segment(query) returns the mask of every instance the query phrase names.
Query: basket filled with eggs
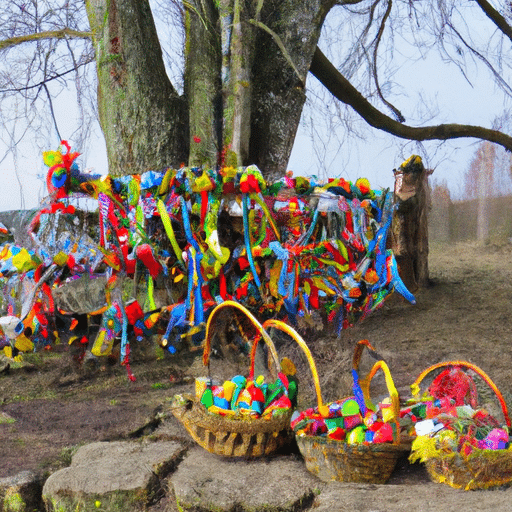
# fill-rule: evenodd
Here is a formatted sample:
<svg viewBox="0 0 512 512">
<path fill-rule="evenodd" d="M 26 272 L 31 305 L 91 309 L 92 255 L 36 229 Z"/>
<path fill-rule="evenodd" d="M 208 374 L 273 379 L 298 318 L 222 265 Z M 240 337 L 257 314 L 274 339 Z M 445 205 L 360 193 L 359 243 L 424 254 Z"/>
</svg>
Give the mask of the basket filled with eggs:
<svg viewBox="0 0 512 512">
<path fill-rule="evenodd" d="M 412 397 L 401 410 L 401 423 L 409 422 L 408 428 L 413 439 L 409 460 L 413 462 L 423 462 L 432 481 L 466 490 L 495 488 L 512 483 L 512 449 L 509 438 L 510 420 L 506 403 L 497 386 L 480 367 L 465 361 L 449 361 L 435 364 L 422 372 L 411 386 Z"/>
<path fill-rule="evenodd" d="M 362 340 L 357 343 L 352 363 L 353 389 L 354 395 L 329 403 L 323 403 L 318 381 L 316 383 L 317 406 L 293 413 L 291 423 L 298 445 L 309 471 L 325 482 L 334 481 L 375 483 L 384 484 L 390 477 L 400 456 L 407 452 L 400 440 L 399 412 L 400 408 L 399 397 L 387 364 L 374 350 L 368 340 Z M 388 395 L 375 405 L 370 398 L 370 383 L 379 370 L 384 373 Z M 359 368 L 362 353 L 365 346 L 377 360 L 365 378 L 361 378 Z M 316 375 L 316 369 L 312 365 L 312 373 Z"/>
<path fill-rule="evenodd" d="M 246 342 L 250 353 L 249 369 L 246 375 L 239 374 L 222 381 L 214 379 L 210 376 L 195 378 L 195 391 L 193 395 L 183 394 L 174 396 L 171 408 L 172 413 L 184 426 L 193 439 L 206 450 L 221 456 L 253 458 L 270 455 L 293 440 L 290 424 L 293 405 L 297 392 L 297 384 L 293 376 L 293 363 L 289 361 L 280 361 L 274 344 L 268 334 L 256 318 L 243 306 L 233 301 L 225 301 L 216 307 L 208 317 L 203 354 L 203 364 L 209 369 L 210 355 L 214 334 L 219 331 L 219 321 L 227 313 Z M 268 356 L 269 378 L 255 374 L 255 359 L 260 339 L 264 342 Z"/>
</svg>

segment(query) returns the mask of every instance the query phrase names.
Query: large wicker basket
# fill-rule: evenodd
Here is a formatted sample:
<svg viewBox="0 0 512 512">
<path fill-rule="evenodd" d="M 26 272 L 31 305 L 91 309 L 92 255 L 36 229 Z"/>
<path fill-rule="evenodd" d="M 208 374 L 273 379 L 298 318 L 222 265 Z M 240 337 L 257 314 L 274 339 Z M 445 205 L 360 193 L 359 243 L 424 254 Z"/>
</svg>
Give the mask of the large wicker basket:
<svg viewBox="0 0 512 512">
<path fill-rule="evenodd" d="M 400 444 L 400 430 L 396 420 L 394 442 L 378 444 L 351 444 L 322 436 L 296 435 L 296 441 L 305 462 L 307 469 L 323 481 L 385 483 L 389 478 L 395 467 L 399 457 L 406 452 L 407 448 Z M 374 357 L 378 359 L 365 379 L 360 379 L 359 383 L 366 399 L 370 400 L 370 383 L 374 376 L 379 370 L 383 370 L 391 400 L 394 417 L 398 420 L 399 412 L 399 398 L 387 365 L 374 350 L 368 340 L 361 340 L 356 346 L 353 361 L 353 369 L 358 372 L 363 349 L 366 347 Z M 307 346 L 297 333 L 288 326 L 271 319 L 263 324 L 264 328 L 271 326 L 283 329 L 294 337 L 306 354 L 312 374 L 316 392 L 316 396 L 319 410 L 323 405 L 321 391 L 316 366 L 312 356 Z"/>
<path fill-rule="evenodd" d="M 512 449 L 503 450 L 476 450 L 467 457 L 457 452 L 451 452 L 439 457 L 428 459 L 425 464 L 428 473 L 432 481 L 445 484 L 454 488 L 467 490 L 486 489 L 509 485 L 512 480 Z"/>
<path fill-rule="evenodd" d="M 184 426 L 195 441 L 206 450 L 221 456 L 253 458 L 269 455 L 278 450 L 294 439 L 290 426 L 291 409 L 269 419 L 263 417 L 257 418 L 246 416 L 222 416 L 208 411 L 198 398 L 191 395 L 180 395 L 174 397 L 171 410 L 174 415 Z M 278 356 L 272 340 L 255 317 L 244 306 L 232 301 L 226 301 L 215 308 L 209 317 L 206 328 L 206 337 L 203 355 L 203 364 L 209 365 L 212 335 L 215 331 L 215 323 L 221 313 L 229 309 L 244 337 L 252 330 L 250 367 L 248 379 L 253 380 L 256 349 L 259 339 L 263 338 L 269 353 L 269 367 L 273 370 L 279 371 L 280 365 Z"/>
<path fill-rule="evenodd" d="M 305 461 L 307 469 L 324 482 L 334 481 L 347 482 L 361 482 L 382 484 L 388 481 L 396 465 L 398 458 L 406 452 L 403 447 L 398 444 L 352 445 L 335 440 L 318 436 L 296 436 L 297 443 Z"/>
<path fill-rule="evenodd" d="M 507 449 L 494 450 L 488 449 L 474 449 L 467 455 L 462 452 L 444 449 L 437 452 L 436 456 L 429 457 L 423 460 L 429 475 L 432 481 L 445 484 L 453 487 L 467 490 L 486 489 L 506 485 L 512 483 L 512 446 Z M 500 404 L 505 422 L 509 429 L 511 425 L 507 405 L 501 393 L 489 376 L 481 369 L 475 365 L 464 361 L 450 361 L 439 363 L 428 368 L 422 372 L 411 386 L 414 395 L 419 398 L 421 382 L 436 369 L 451 367 L 459 368 L 463 367 L 474 372 L 492 389 Z"/>
</svg>

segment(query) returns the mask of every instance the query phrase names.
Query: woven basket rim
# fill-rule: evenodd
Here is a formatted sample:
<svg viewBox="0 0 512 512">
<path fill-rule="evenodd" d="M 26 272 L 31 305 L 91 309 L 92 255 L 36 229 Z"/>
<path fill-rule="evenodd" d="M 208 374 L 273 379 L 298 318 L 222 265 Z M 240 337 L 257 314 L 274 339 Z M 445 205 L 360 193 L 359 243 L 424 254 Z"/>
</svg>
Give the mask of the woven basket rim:
<svg viewBox="0 0 512 512">
<path fill-rule="evenodd" d="M 406 443 L 394 444 L 396 443 L 369 443 L 365 444 L 361 443 L 355 444 L 350 444 L 340 440 L 330 438 L 325 436 L 299 435 L 295 434 L 297 442 L 301 441 L 314 442 L 328 446 L 336 449 L 354 452 L 376 452 L 374 453 L 383 452 L 392 452 L 403 453 L 410 451 L 410 446 Z"/>
<path fill-rule="evenodd" d="M 452 360 L 448 361 L 443 361 L 430 366 L 421 372 L 411 386 L 411 390 L 413 397 L 419 396 L 421 383 L 425 378 L 428 375 L 435 370 L 443 368 L 458 368 L 463 367 L 467 370 L 471 370 L 477 374 L 489 387 L 494 393 L 500 404 L 505 421 L 508 427 L 512 429 L 512 423 L 510 419 L 507 404 L 501 392 L 486 372 L 478 366 L 467 361 L 459 360 Z"/>
<path fill-rule="evenodd" d="M 444 452 L 442 456 L 434 456 L 423 459 L 424 464 L 432 464 L 440 462 L 446 462 L 453 463 L 453 461 L 457 460 L 466 465 L 476 465 L 480 462 L 491 464 L 495 464 L 505 458 L 512 460 L 512 445 L 506 449 L 497 449 L 495 450 L 474 448 L 471 454 L 465 456 L 456 451 L 450 451 Z M 510 478 L 512 479 L 512 473 Z"/>
<path fill-rule="evenodd" d="M 251 434 L 266 432 L 279 432 L 283 430 L 291 430 L 290 423 L 290 419 L 293 411 L 291 409 L 280 414 L 267 419 L 263 417 L 258 418 L 246 417 L 241 415 L 233 416 L 222 416 L 216 413 L 209 412 L 204 405 L 191 395 L 186 394 L 182 394 L 182 396 L 187 402 L 180 406 L 173 406 L 172 413 L 185 424 L 187 422 L 206 429 L 212 432 L 237 432 Z"/>
</svg>

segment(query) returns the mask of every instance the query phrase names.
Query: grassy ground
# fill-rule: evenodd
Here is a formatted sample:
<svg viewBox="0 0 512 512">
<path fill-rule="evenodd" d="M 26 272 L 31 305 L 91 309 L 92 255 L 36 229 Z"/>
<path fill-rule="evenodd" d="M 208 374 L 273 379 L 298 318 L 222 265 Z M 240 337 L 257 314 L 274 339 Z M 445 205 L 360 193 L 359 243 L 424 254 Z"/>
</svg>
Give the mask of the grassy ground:
<svg viewBox="0 0 512 512">
<path fill-rule="evenodd" d="M 510 404 L 512 395 L 510 372 L 512 362 L 510 321 L 512 317 L 512 246 L 459 244 L 452 246 L 432 246 L 429 263 L 432 286 L 416 293 L 417 303 L 414 307 L 396 295 L 379 310 L 359 325 L 342 333 L 340 338 L 330 336 L 323 326 L 317 325 L 304 336 L 313 353 L 318 367 L 324 399 L 336 399 L 351 393 L 351 359 L 355 342 L 366 337 L 387 360 L 397 387 L 403 395 L 409 394 L 409 387 L 421 370 L 434 363 L 449 360 L 466 360 L 479 366 L 496 382 Z M 132 369 L 138 380 L 132 383 L 128 380 L 125 367 L 103 361 L 88 368 L 77 367 L 65 345 L 52 351 L 26 355 L 24 366 L 0 373 L 0 478 L 26 469 L 47 470 L 67 463 L 74 447 L 93 441 L 126 438 L 149 419 L 157 407 L 182 390 L 191 390 L 193 377 L 204 373 L 199 360 L 200 353 L 185 353 L 178 357 L 160 357 L 148 341 L 133 349 Z M 299 371 L 301 403 L 314 405 L 315 396 L 308 364 L 295 343 L 280 336 L 276 341 L 280 356 L 287 355 L 295 361 Z M 222 360 L 216 360 L 213 371 L 231 377 Z M 385 394 L 386 390 L 382 379 L 376 378 L 375 394 Z M 480 389 L 484 400 L 493 401 L 492 392 L 484 386 Z"/>
</svg>

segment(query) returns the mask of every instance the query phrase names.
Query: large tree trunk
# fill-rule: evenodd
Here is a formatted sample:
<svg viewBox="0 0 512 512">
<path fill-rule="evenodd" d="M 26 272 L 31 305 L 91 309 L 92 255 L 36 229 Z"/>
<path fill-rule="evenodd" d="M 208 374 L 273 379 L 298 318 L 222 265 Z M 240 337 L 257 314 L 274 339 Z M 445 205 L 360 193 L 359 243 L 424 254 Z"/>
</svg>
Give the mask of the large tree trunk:
<svg viewBox="0 0 512 512">
<path fill-rule="evenodd" d="M 249 153 L 251 113 L 252 83 L 251 68 L 255 52 L 254 43 L 254 34 L 255 28 L 250 24 L 250 20 L 258 15 L 241 0 L 233 0 L 233 27 L 231 37 L 231 62 L 230 85 L 230 96 L 232 96 L 232 109 L 228 107 L 226 114 L 231 114 L 228 118 L 227 129 L 225 139 L 226 143 L 231 146 L 231 150 L 236 157 L 237 166 L 253 162 L 248 162 Z"/>
<path fill-rule="evenodd" d="M 148 0 L 85 0 L 95 45 L 99 90 L 98 96 L 100 119 L 106 141 L 110 174 L 130 174 L 187 163 L 192 166 L 214 166 L 222 153 L 226 157 L 223 163 L 239 166 L 257 164 L 268 181 L 281 178 L 286 170 L 305 100 L 305 83 L 326 14 L 333 4 L 332 0 L 259 0 L 255 3 L 244 0 L 190 0 L 184 3 L 186 30 L 184 97 L 180 98 L 167 77 Z"/>
<path fill-rule="evenodd" d="M 330 6 L 327 2 L 318 0 L 266 0 L 261 11 L 261 19 L 254 46 L 256 51 L 252 71 L 251 137 L 248 163 L 256 163 L 265 173 L 267 179 L 281 178 L 286 170 L 305 100 L 305 82 L 314 54 L 324 20 Z"/>
<path fill-rule="evenodd" d="M 190 0 L 185 11 L 186 40 L 185 51 L 185 93 L 188 103 L 190 126 L 190 151 L 188 162 L 190 166 L 212 166 L 217 163 L 218 155 L 222 148 L 222 90 L 220 72 L 222 59 L 219 26 L 219 13 L 212 0 Z"/>
<path fill-rule="evenodd" d="M 188 158 L 188 145 L 187 113 L 183 99 L 179 97 L 166 75 L 162 54 L 148 0 L 86 0 L 86 8 L 92 32 L 95 50 L 98 80 L 98 104 L 100 121 L 106 142 L 110 174 L 116 175 L 140 173 L 150 169 L 159 170 L 167 166 L 178 166 Z"/>
<path fill-rule="evenodd" d="M 215 147 L 219 152 L 225 149 L 226 163 L 235 166 L 257 164 L 269 181 L 284 176 L 296 133 L 305 99 L 305 81 L 314 53 L 324 19 L 331 3 L 314 0 L 305 3 L 301 0 L 247 2 L 242 0 L 220 0 L 217 11 L 208 0 L 195 0 L 187 3 L 186 91 L 190 104 L 191 165 L 212 165 L 216 163 L 212 154 Z M 214 133 L 214 144 L 206 144 L 201 134 Z M 219 83 L 222 88 L 222 111 L 218 111 Z M 218 126 L 222 126 L 222 147 L 218 147 Z M 194 135 L 201 137 L 201 142 L 193 142 Z M 216 25 L 218 34 L 211 32 Z"/>
</svg>

